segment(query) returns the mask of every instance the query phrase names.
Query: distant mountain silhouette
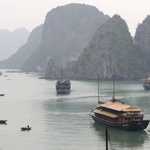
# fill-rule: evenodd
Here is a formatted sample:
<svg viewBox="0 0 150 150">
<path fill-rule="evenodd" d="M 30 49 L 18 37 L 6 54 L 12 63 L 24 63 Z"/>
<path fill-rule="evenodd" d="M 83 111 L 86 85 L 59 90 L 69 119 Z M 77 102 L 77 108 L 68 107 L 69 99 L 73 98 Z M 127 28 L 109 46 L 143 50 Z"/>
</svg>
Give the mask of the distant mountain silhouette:
<svg viewBox="0 0 150 150">
<path fill-rule="evenodd" d="M 20 69 L 22 66 L 34 51 L 39 47 L 41 40 L 41 36 L 43 25 L 41 25 L 39 26 L 32 30 L 32 31 L 26 43 L 27 44 L 25 44 L 19 48 L 17 52 L 15 53 L 10 57 L 8 59 L 1 62 L 0 63 L 0 68 L 13 69 Z"/>
<path fill-rule="evenodd" d="M 19 47 L 25 44 L 29 36 L 30 32 L 28 31 L 24 28 L 21 28 L 17 29 L 12 32 L 9 31 L 5 29 L 6 30 L 1 30 L 0 28 L 0 61 L 4 60 L 8 58 L 17 51 Z"/>
</svg>

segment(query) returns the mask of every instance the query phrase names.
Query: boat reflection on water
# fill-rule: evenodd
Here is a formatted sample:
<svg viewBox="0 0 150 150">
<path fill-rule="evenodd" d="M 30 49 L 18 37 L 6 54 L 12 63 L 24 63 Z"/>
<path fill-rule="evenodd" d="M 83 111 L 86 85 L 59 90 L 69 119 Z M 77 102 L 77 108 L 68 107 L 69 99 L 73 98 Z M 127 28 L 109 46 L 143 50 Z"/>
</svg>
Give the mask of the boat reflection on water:
<svg viewBox="0 0 150 150">
<path fill-rule="evenodd" d="M 129 131 L 116 128 L 114 128 L 109 126 L 107 127 L 108 133 L 108 145 L 110 145 L 113 150 L 113 148 L 115 149 L 119 149 L 120 147 L 124 148 L 128 148 L 131 149 L 132 147 L 132 150 L 141 149 L 143 148 L 143 144 L 148 141 L 149 141 L 149 136 L 147 132 L 145 131 L 147 130 L 133 131 Z M 105 138 L 106 136 L 105 134 L 106 126 L 102 124 L 99 124 L 93 123 L 93 127 L 97 133 L 98 137 L 99 135 L 100 141 L 102 137 L 103 138 L 105 142 Z"/>
</svg>

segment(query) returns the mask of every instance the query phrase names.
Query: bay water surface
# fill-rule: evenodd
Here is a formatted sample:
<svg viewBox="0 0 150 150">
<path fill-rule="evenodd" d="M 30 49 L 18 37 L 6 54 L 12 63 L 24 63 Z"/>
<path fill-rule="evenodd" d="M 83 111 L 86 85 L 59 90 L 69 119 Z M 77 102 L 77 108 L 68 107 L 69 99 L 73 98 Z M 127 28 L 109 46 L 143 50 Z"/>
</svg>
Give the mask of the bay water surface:
<svg viewBox="0 0 150 150">
<path fill-rule="evenodd" d="M 92 109 L 96 106 L 98 99 L 98 86 L 96 80 L 89 81 L 71 80 L 71 93 L 69 94 L 60 95 L 56 94 L 55 87 L 56 80 L 52 80 L 38 79 L 41 75 L 38 73 L 32 73 L 28 74 L 22 73 L 8 73 L 3 70 L 1 70 L 3 74 L 0 78 L 0 93 L 4 93 L 6 95 L 0 97 L 0 119 L 8 120 L 6 125 L 0 124 L 0 150 L 105 150 L 105 126 L 103 125 L 96 124 L 89 115 Z M 108 127 L 109 138 L 108 136 L 109 144 L 109 149 L 116 150 L 150 150 L 150 124 L 144 131 L 126 131 L 119 129 Z M 144 109 L 145 119 L 150 119 L 150 91 L 145 91 L 142 86 L 143 81 L 116 81 L 116 90 L 115 97 L 123 101 L 127 104 Z M 102 81 L 100 84 L 100 100 L 105 101 L 103 102 L 110 100 L 112 96 L 112 81 Z M 21 131 L 20 127 L 31 125 L 32 130 L 28 131 Z"/>
</svg>

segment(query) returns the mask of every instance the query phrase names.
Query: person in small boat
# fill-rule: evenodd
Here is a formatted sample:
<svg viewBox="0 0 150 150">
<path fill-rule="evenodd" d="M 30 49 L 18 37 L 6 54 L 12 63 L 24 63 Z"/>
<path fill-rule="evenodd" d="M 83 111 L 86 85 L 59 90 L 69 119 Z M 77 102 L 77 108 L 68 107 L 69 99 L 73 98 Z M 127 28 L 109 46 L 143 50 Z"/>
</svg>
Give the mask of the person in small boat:
<svg viewBox="0 0 150 150">
<path fill-rule="evenodd" d="M 27 127 L 28 128 L 30 128 L 28 124 Z"/>
</svg>

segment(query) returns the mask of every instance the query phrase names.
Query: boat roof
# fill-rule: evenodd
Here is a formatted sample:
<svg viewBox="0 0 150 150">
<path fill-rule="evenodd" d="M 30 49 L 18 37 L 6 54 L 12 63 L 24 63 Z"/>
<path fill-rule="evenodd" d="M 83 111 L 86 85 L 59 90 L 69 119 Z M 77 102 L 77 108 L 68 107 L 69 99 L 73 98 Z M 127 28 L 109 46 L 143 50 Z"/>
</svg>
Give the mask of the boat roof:
<svg viewBox="0 0 150 150">
<path fill-rule="evenodd" d="M 57 83 L 70 83 L 70 80 L 58 80 Z"/>
<path fill-rule="evenodd" d="M 132 106 L 121 103 L 115 101 L 113 102 L 114 101 L 110 101 L 102 104 L 98 104 L 97 107 L 102 107 L 114 110 L 119 111 L 130 112 L 128 111 L 132 112 L 131 111 L 133 112 L 134 111 L 138 112 L 136 111 L 140 112 L 138 111 L 143 111 L 143 109 L 139 109 L 135 107 L 132 107 Z"/>
<path fill-rule="evenodd" d="M 103 111 L 96 109 L 92 111 L 95 113 L 101 114 L 107 116 L 108 116 L 112 118 L 119 118 L 119 116 L 115 114 L 109 112 Z"/>
</svg>

